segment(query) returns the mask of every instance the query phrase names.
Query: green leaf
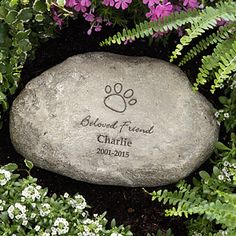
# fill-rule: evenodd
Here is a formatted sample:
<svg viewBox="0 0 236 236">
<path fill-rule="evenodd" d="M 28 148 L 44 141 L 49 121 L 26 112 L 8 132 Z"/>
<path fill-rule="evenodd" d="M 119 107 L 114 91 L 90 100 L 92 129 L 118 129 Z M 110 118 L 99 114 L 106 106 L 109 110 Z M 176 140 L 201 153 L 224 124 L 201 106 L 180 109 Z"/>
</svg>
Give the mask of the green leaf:
<svg viewBox="0 0 236 236">
<path fill-rule="evenodd" d="M 8 212 L 6 211 L 4 212 L 2 212 L 0 216 L 0 218 L 3 222 L 7 223 L 9 219 L 8 214 Z"/>
<path fill-rule="evenodd" d="M 30 171 L 34 166 L 32 162 L 26 159 L 25 158 L 24 162 L 26 166 Z"/>
<path fill-rule="evenodd" d="M 210 178 L 210 175 L 205 171 L 200 171 L 199 174 L 200 175 L 202 179 L 207 180 L 211 179 Z"/>
<path fill-rule="evenodd" d="M 23 39 L 18 42 L 19 47 L 23 50 L 22 51 L 26 52 L 31 50 L 32 48 L 32 46 L 29 40 L 30 39 Z"/>
<path fill-rule="evenodd" d="M 2 23 L 0 23 L 0 44 L 3 44 L 5 42 L 8 35 L 8 28 L 6 24 Z"/>
<path fill-rule="evenodd" d="M 11 0 L 9 4 L 12 8 L 13 7 L 18 4 L 18 0 Z"/>
<path fill-rule="evenodd" d="M 222 96 L 221 97 L 220 95 L 219 100 L 222 104 L 227 104 L 228 103 L 228 99 L 226 97 Z"/>
<path fill-rule="evenodd" d="M 232 104 L 235 104 L 236 102 L 236 89 L 232 89 L 234 90 L 232 91 L 230 96 Z"/>
<path fill-rule="evenodd" d="M 16 170 L 18 168 L 17 164 L 13 163 L 10 163 L 2 167 L 4 168 L 4 169 L 9 171 L 12 172 Z"/>
<path fill-rule="evenodd" d="M 0 90 L 0 101 L 2 101 L 6 99 L 6 95 L 2 92 Z"/>
<path fill-rule="evenodd" d="M 45 19 L 44 15 L 41 14 L 37 14 L 35 17 L 35 19 L 37 22 L 41 22 Z"/>
<path fill-rule="evenodd" d="M 116 222 L 115 219 L 112 219 L 111 224 L 111 228 L 115 227 L 116 226 Z"/>
<path fill-rule="evenodd" d="M 220 142 L 216 142 L 215 144 L 215 148 L 216 148 L 221 151 L 230 151 L 230 148 L 229 148 L 222 143 Z"/>
<path fill-rule="evenodd" d="M 18 12 L 14 10 L 10 10 L 12 11 L 9 11 L 7 15 L 6 14 L 5 22 L 9 24 L 10 25 L 16 22 L 17 20 L 17 18 Z"/>
<path fill-rule="evenodd" d="M 47 10 L 47 6 L 46 5 L 43 1 L 39 0 L 35 0 L 33 5 L 33 9 L 34 11 L 42 13 L 46 11 Z"/>
<path fill-rule="evenodd" d="M 5 18 L 7 14 L 7 10 L 4 8 L 6 7 L 0 6 L 0 19 L 4 19 Z M 0 32 L 1 32 L 1 31 L 0 30 Z"/>
<path fill-rule="evenodd" d="M 18 14 L 17 19 L 18 17 L 18 20 L 25 22 L 27 22 L 32 19 L 33 15 L 32 10 L 31 8 L 23 8 Z"/>
<path fill-rule="evenodd" d="M 61 7 L 64 7 L 65 5 L 65 0 L 57 0 L 57 4 Z"/>
</svg>

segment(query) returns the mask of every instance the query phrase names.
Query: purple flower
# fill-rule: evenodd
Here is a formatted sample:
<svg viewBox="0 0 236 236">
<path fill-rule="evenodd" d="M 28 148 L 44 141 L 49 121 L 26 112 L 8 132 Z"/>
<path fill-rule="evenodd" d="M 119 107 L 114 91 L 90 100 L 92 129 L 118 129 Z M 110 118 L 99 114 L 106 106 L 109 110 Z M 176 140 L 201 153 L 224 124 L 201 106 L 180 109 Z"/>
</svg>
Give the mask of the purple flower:
<svg viewBox="0 0 236 236">
<path fill-rule="evenodd" d="M 77 3 L 75 7 L 73 8 L 78 12 L 86 12 L 87 8 L 86 7 L 81 5 L 81 3 Z"/>
<path fill-rule="evenodd" d="M 98 23 L 102 23 L 103 21 L 102 17 L 96 17 L 96 22 Z"/>
<path fill-rule="evenodd" d="M 145 4 L 149 4 L 148 5 L 149 8 L 155 5 L 155 4 L 159 4 L 160 1 L 158 0 L 143 0 L 144 5 Z"/>
<path fill-rule="evenodd" d="M 80 3 L 81 5 L 85 7 L 89 7 L 91 5 L 91 1 L 89 0 L 81 0 Z"/>
<path fill-rule="evenodd" d="M 103 2 L 102 3 L 106 6 L 114 6 L 114 0 L 103 0 Z"/>
<path fill-rule="evenodd" d="M 83 16 L 84 17 L 86 21 L 91 22 L 93 22 L 95 18 L 94 14 L 90 13 L 84 13 Z"/>
<path fill-rule="evenodd" d="M 77 1 L 75 0 L 66 0 L 66 2 L 65 6 L 67 7 L 71 7 L 71 8 L 75 6 L 77 3 Z"/>
<path fill-rule="evenodd" d="M 197 8 L 199 4 L 198 5 L 198 0 L 184 0 L 184 1 L 183 5 L 188 8 L 193 8 L 191 9 L 196 8 Z"/>
<path fill-rule="evenodd" d="M 115 0 L 116 4 L 115 2 L 115 8 L 118 9 L 121 7 L 123 11 L 124 10 L 127 8 L 128 8 L 129 4 L 133 1 L 131 0 Z"/>
<path fill-rule="evenodd" d="M 96 33 L 97 32 L 101 31 L 102 27 L 101 25 L 96 25 L 95 28 Z"/>
<path fill-rule="evenodd" d="M 88 35 L 91 35 L 92 33 L 92 28 L 90 28 L 87 32 Z"/>
<path fill-rule="evenodd" d="M 162 18 L 166 16 L 169 16 L 173 11 L 173 5 L 169 2 L 168 2 L 164 4 L 159 4 L 155 9 L 155 13 L 157 17 L 158 18 Z"/>
<path fill-rule="evenodd" d="M 156 21 L 157 19 L 157 17 L 155 11 L 155 7 L 150 7 L 150 12 L 146 13 L 146 17 L 149 18 L 150 18 L 151 21 Z"/>
<path fill-rule="evenodd" d="M 62 26 L 64 22 L 63 21 L 59 16 L 55 7 L 53 6 L 51 7 L 53 18 L 53 19 L 57 24 L 60 28 Z"/>
</svg>

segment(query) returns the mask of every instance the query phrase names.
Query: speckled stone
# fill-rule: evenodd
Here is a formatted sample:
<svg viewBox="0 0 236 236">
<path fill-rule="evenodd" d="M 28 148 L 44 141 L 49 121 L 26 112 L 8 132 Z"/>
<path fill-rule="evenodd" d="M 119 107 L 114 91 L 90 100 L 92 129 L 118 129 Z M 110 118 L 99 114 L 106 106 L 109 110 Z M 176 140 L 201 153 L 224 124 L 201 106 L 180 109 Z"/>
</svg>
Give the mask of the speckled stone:
<svg viewBox="0 0 236 236">
<path fill-rule="evenodd" d="M 185 74 L 176 66 L 164 61 L 145 57 L 129 57 L 106 53 L 88 53 L 75 56 L 50 69 L 28 83 L 26 87 L 15 100 L 12 107 L 10 117 L 10 130 L 12 142 L 16 150 L 22 155 L 40 167 L 81 181 L 106 185 L 141 186 L 155 186 L 173 183 L 188 175 L 203 163 L 213 151 L 213 146 L 218 137 L 218 128 L 213 113 L 211 104 L 199 93 L 193 93 L 189 82 Z"/>
</svg>

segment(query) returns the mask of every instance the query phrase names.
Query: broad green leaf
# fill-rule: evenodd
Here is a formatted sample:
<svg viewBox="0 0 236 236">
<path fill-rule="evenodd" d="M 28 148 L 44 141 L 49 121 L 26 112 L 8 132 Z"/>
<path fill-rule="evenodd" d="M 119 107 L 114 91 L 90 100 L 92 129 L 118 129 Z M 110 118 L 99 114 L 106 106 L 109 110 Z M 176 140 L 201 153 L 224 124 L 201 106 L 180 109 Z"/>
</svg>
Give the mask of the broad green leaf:
<svg viewBox="0 0 236 236">
<path fill-rule="evenodd" d="M 17 18 L 18 12 L 14 10 L 10 10 L 12 11 L 9 11 L 7 15 L 6 14 L 5 22 L 9 24 L 10 25 L 16 22 L 17 20 Z"/>
<path fill-rule="evenodd" d="M 27 22 L 32 19 L 33 15 L 32 10 L 31 8 L 23 8 L 18 14 L 17 19 L 24 22 Z"/>
<path fill-rule="evenodd" d="M 33 167 L 34 166 L 32 162 L 26 159 L 25 158 L 24 162 L 26 166 L 30 171 Z"/>
<path fill-rule="evenodd" d="M 42 22 L 45 18 L 42 14 L 38 14 L 35 16 L 35 20 L 38 22 Z"/>
<path fill-rule="evenodd" d="M 215 145 L 216 148 L 221 151 L 228 151 L 231 149 L 229 148 L 222 143 L 220 142 L 216 142 Z"/>
<path fill-rule="evenodd" d="M 39 0 L 35 0 L 33 6 L 34 11 L 42 13 L 46 11 L 47 10 L 47 6 L 46 5 L 43 1 Z"/>
<path fill-rule="evenodd" d="M 10 163 L 8 164 L 3 167 L 4 169 L 12 172 L 16 170 L 18 168 L 17 164 L 14 163 Z"/>
<path fill-rule="evenodd" d="M 62 7 L 66 6 L 65 5 L 65 0 L 57 0 L 57 4 Z"/>
<path fill-rule="evenodd" d="M 200 175 L 202 179 L 207 180 L 211 179 L 210 178 L 210 175 L 205 171 L 200 171 L 199 174 Z"/>
</svg>

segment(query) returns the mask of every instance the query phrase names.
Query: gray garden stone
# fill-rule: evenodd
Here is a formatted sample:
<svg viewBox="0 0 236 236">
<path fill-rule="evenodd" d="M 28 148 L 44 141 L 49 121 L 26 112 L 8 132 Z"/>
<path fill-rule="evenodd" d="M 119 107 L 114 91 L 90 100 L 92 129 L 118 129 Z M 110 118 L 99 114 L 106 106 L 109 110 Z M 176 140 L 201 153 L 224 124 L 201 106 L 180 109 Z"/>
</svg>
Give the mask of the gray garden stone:
<svg viewBox="0 0 236 236">
<path fill-rule="evenodd" d="M 213 146 L 218 137 L 218 127 L 214 118 L 212 107 L 209 103 L 201 94 L 192 92 L 190 84 L 185 74 L 176 66 L 160 60 L 143 57 L 129 57 L 106 53 L 89 53 L 72 57 L 45 72 L 28 83 L 26 87 L 15 100 L 11 109 L 10 122 L 10 130 L 12 142 L 16 150 L 22 155 L 40 167 L 70 177 L 74 179 L 98 184 L 132 186 L 152 186 L 163 185 L 175 182 L 188 175 L 203 163 L 213 151 Z"/>
</svg>

